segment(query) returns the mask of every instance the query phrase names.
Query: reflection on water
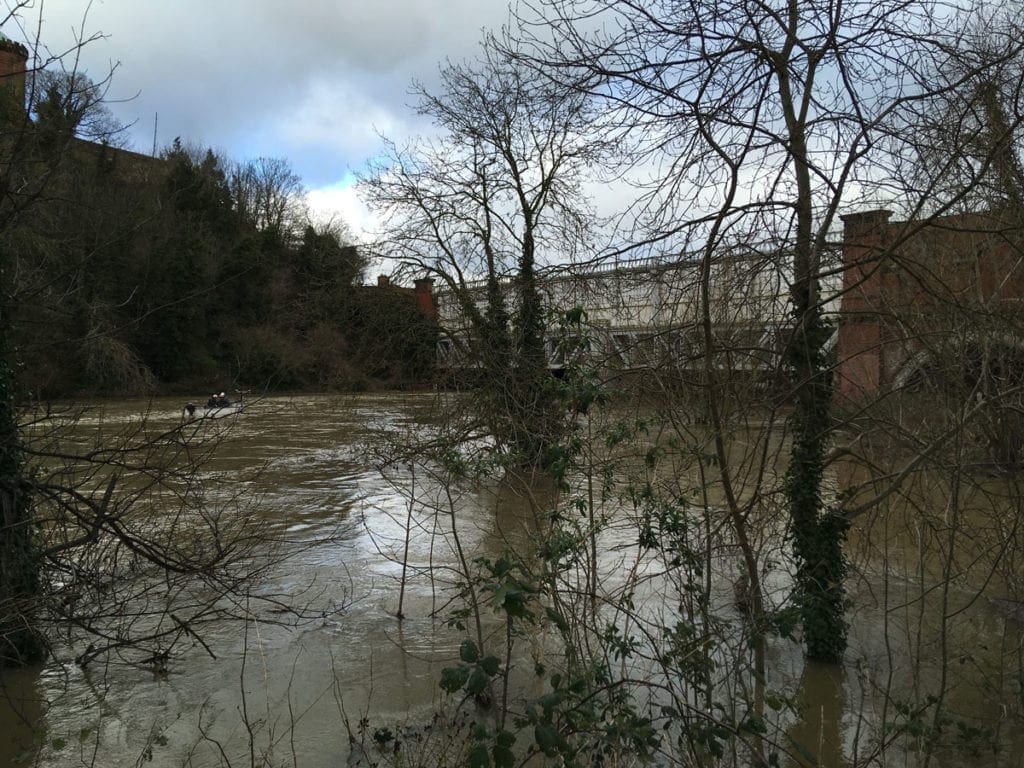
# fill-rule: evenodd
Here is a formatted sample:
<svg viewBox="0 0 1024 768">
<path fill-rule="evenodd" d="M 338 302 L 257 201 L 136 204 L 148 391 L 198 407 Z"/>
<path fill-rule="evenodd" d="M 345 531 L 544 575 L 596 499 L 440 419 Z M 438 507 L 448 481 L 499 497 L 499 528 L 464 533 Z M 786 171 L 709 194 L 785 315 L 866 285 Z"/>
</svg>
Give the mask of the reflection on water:
<svg viewBox="0 0 1024 768">
<path fill-rule="evenodd" d="M 539 528 L 539 513 L 557 494 L 555 488 L 535 484 L 528 493 L 512 482 L 446 492 L 426 470 L 398 462 L 379 464 L 364 448 L 373 431 L 415 432 L 430 415 L 430 396 L 364 395 L 339 397 L 272 398 L 253 404 L 241 415 L 193 425 L 195 429 L 227 430 L 227 438 L 203 470 L 204 486 L 216 501 L 242 497 L 260 502 L 251 509 L 283 545 L 287 558 L 272 568 L 257 592 L 303 605 L 309 618 L 295 626 L 285 615 L 253 605 L 255 621 L 214 626 L 205 638 L 216 659 L 197 646 L 164 677 L 113 664 L 80 668 L 59 657 L 39 669 L 10 672 L 3 679 L 4 704 L 0 704 L 0 766 L 13 764 L 19 755 L 44 765 L 91 764 L 109 766 L 215 764 L 222 748 L 230 756 L 245 754 L 250 740 L 241 715 L 257 726 L 256 750 L 271 763 L 337 766 L 348 751 L 349 735 L 366 716 L 376 723 L 416 721 L 440 702 L 439 671 L 457 657 L 462 636 L 443 623 L 456 585 L 457 543 L 468 558 L 522 549 Z M 947 669 L 940 646 L 958 632 L 957 645 L 977 647 L 976 656 L 955 661 L 975 677 L 994 675 L 1020 648 L 1020 628 L 978 600 L 964 610 L 962 623 L 938 621 L 931 598 L 914 593 L 913 579 L 896 580 L 865 567 L 850 586 L 854 604 L 850 662 L 847 669 L 804 664 L 798 644 L 772 637 L 768 691 L 786 701 L 775 718 L 793 766 L 855 766 L 865 738 L 888 739 L 884 723 L 908 726 L 915 713 L 895 708 L 892 700 L 922 701 Z M 602 509 L 613 521 L 600 538 L 602 590 L 612 591 L 651 566 L 635 546 L 636 529 L 615 525 L 616 508 L 610 500 Z M 147 423 L 152 430 L 167 429 L 181 419 L 179 401 L 103 404 L 88 410 L 78 428 L 87 432 Z M 973 685 L 961 674 L 948 689 L 947 711 L 968 721 L 1000 722 L 999 707 L 1013 680 L 988 680 L 990 688 Z M 401 574 L 406 574 L 402 623 L 396 619 Z M 714 590 L 725 604 L 732 585 L 726 580 Z M 644 581 L 654 595 L 661 576 Z M 1009 739 L 1010 749 L 1020 749 L 1020 739 Z M 855 547 L 868 535 L 854 533 Z"/>
<path fill-rule="evenodd" d="M 845 741 L 842 732 L 843 717 L 845 709 L 845 670 L 841 667 L 810 662 L 804 666 L 795 698 L 799 715 L 786 733 L 794 763 L 802 768 L 806 767 L 827 766 L 831 768 L 845 768 L 847 764 L 844 754 Z"/>
<path fill-rule="evenodd" d="M 36 734 L 34 726 L 41 722 L 45 711 L 46 703 L 37 685 L 38 672 L 34 670 L 16 670 L 5 674 L 2 689 L 3 702 L 0 709 L 3 714 L 0 720 L 0 765 L 12 765 L 21 760 L 28 760 L 35 751 L 36 743 Z"/>
</svg>

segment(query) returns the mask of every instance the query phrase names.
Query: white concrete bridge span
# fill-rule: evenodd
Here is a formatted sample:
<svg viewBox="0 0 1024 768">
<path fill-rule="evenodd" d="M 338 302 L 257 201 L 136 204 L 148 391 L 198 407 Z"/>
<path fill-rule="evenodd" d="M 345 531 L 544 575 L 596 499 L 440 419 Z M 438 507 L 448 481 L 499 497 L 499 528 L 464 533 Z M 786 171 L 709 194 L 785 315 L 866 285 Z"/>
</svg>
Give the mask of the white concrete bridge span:
<svg viewBox="0 0 1024 768">
<path fill-rule="evenodd" d="M 539 274 L 538 284 L 551 319 L 573 308 L 583 309 L 582 327 L 561 333 L 550 322 L 547 343 L 550 369 L 560 369 L 575 355 L 588 354 L 607 367 L 641 369 L 706 361 L 703 324 L 706 293 L 714 339 L 713 364 L 734 369 L 759 369 L 775 366 L 791 325 L 789 298 L 791 269 L 788 260 L 777 251 L 766 253 L 750 249 L 729 253 L 705 265 L 700 260 L 649 260 L 611 263 L 598 266 L 550 268 Z M 440 352 L 441 363 L 456 368 L 468 364 L 463 350 L 471 329 L 455 293 L 449 288 L 436 292 L 443 335 Z M 837 313 L 841 275 L 838 269 L 825 280 L 824 294 L 825 313 Z M 464 295 L 482 311 L 485 305 L 484 282 L 466 285 Z"/>
</svg>

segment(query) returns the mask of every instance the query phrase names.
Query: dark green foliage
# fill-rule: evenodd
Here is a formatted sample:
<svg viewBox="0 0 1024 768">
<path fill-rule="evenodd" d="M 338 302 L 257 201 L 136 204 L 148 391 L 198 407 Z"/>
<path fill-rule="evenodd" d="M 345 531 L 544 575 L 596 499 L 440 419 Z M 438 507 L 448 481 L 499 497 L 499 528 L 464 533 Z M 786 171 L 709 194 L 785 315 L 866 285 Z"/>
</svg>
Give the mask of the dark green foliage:
<svg viewBox="0 0 1024 768">
<path fill-rule="evenodd" d="M 570 416 L 585 412 L 600 394 L 588 386 L 578 371 L 566 371 L 564 375 L 576 378 L 571 382 L 555 377 L 548 368 L 545 338 L 550 337 L 556 345 L 581 338 L 584 318 L 581 309 L 575 308 L 546 320 L 542 311 L 540 298 L 532 271 L 524 270 L 517 280 L 518 310 L 512 317 L 507 313 L 503 296 L 496 284 L 488 293 L 488 310 L 476 325 L 478 355 L 483 371 L 482 382 L 475 394 L 476 407 L 489 425 L 508 465 L 519 467 L 540 467 L 550 471 L 557 481 L 571 460 Z"/>
<path fill-rule="evenodd" d="M 311 226 L 306 226 L 301 243 L 295 250 L 292 260 L 293 267 L 300 283 L 305 289 L 303 300 L 305 307 L 304 311 L 308 321 L 315 322 L 330 319 L 337 305 L 344 302 L 348 287 L 358 283 L 364 271 L 364 261 L 355 246 L 342 244 L 334 233 L 327 231 L 321 233 Z"/>
<path fill-rule="evenodd" d="M 560 416 L 564 409 L 561 399 L 555 396 L 557 388 L 552 385 L 544 345 L 546 325 L 534 270 L 532 250 L 524 248 L 524 253 L 520 260 L 520 272 L 517 279 L 518 311 L 514 320 L 514 338 L 513 377 L 508 383 L 511 438 L 512 447 L 521 455 L 524 464 L 548 467 L 551 462 L 551 448 L 559 436 Z"/>
<path fill-rule="evenodd" d="M 466 762 L 472 765 L 511 766 L 536 753 L 559 758 L 564 765 L 602 765 L 606 756 L 628 753 L 645 762 L 653 758 L 661 742 L 661 735 L 644 707 L 636 705 L 627 686 L 616 685 L 606 661 L 583 659 L 563 671 L 549 674 L 538 666 L 537 677 L 546 681 L 544 693 L 526 701 L 514 717 L 500 714 L 496 728 L 478 721 L 471 730 Z M 567 619 L 549 606 L 542 611 L 545 590 L 528 562 L 511 552 L 495 560 L 481 558 L 475 561 L 474 585 L 487 596 L 490 607 L 506 621 L 508 639 L 534 635 L 543 615 L 563 632 L 568 632 Z M 488 694 L 501 687 L 512 656 L 502 659 L 487 653 L 469 638 L 461 643 L 458 664 L 442 669 L 440 688 L 485 710 L 496 706 Z M 634 639 L 623 637 L 614 625 L 609 625 L 602 638 L 604 649 L 614 651 L 611 658 L 624 659 L 634 652 Z M 462 611 L 452 623 L 461 626 Z M 526 752 L 517 756 L 517 738 L 519 749 Z"/>
<path fill-rule="evenodd" d="M 362 288 L 348 295 L 345 304 L 339 306 L 346 312 L 339 319 L 344 330 L 348 361 L 364 375 L 379 381 L 400 385 L 430 382 L 434 377 L 438 331 L 437 325 L 423 314 L 410 294 L 400 289 L 386 288 Z"/>
<path fill-rule="evenodd" d="M 16 350 L 18 388 L 46 398 L 80 393 L 137 394 L 155 386 L 201 393 L 230 385 L 264 390 L 279 388 L 361 389 L 374 385 L 406 385 L 431 379 L 437 331 L 406 292 L 360 288 L 365 262 L 355 246 L 345 245 L 335 232 L 306 226 L 300 238 L 275 226 L 260 230 L 239 214 L 221 158 L 209 150 L 194 154 L 177 141 L 159 160 L 129 155 L 106 146 L 76 143 L 57 145 L 47 137 L 54 131 L 41 122 L 26 127 L 24 165 L 46 172 L 29 215 L 21 215 L 0 235 L 18 281 L 10 290 L 12 348 Z"/>
</svg>

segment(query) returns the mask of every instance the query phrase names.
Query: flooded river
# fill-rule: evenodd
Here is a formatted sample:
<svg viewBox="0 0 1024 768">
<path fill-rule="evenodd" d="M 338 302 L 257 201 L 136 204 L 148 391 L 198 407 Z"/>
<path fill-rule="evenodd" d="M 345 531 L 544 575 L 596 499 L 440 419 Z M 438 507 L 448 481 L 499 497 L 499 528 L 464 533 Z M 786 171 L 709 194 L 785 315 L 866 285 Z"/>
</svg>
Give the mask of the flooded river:
<svg viewBox="0 0 1024 768">
<path fill-rule="evenodd" d="M 230 502 L 264 530 L 278 558 L 253 586 L 252 620 L 208 625 L 201 639 L 165 670 L 100 660 L 83 668 L 61 652 L 40 667 L 5 674 L 0 705 L 0 765 L 155 766 L 249 764 L 325 767 L 343 764 L 361 720 L 375 725 L 423 722 L 441 704 L 440 669 L 455 662 L 464 633 L 447 626 L 460 546 L 467 561 L 525 547 L 533 521 L 529 502 L 499 484 L 460 491 L 457 548 L 448 519 L 426 500 L 439 491 L 409 463 L 382 460 L 365 447 L 376 432 L 413 433 L 430 421 L 433 395 L 387 395 L 269 398 L 223 420 L 224 439 L 203 471 L 204 488 L 213 501 Z M 1021 704 L 1020 625 L 983 598 L 970 601 L 955 621 L 940 621 L 900 594 L 909 594 L 913 573 L 903 580 L 881 577 L 877 560 L 862 559 L 850 589 L 854 605 L 850 663 L 840 669 L 804 665 L 800 645 L 777 637 L 768 643 L 769 688 L 802 703 L 777 716 L 787 751 L 798 755 L 796 744 L 812 745 L 823 766 L 859 766 L 862 743 L 885 741 L 887 724 L 902 722 L 892 712 L 923 699 L 939 674 L 956 680 L 943 689 L 964 723 L 985 723 L 1002 752 L 986 754 L 987 764 L 1018 765 L 1024 756 L 1013 709 Z M 170 430 L 180 419 L 179 400 L 97 405 L 80 423 L 81 430 L 117 429 L 147 413 L 150 424 Z M 633 557 L 629 533 L 611 527 L 600 542 L 609 586 Z M 955 642 L 976 650 L 951 662 L 934 648 Z M 303 608 L 301 617 L 274 610 L 269 598 Z M 877 765 L 914 764 L 902 749 Z M 949 765 L 976 759 L 952 746 Z M 406 578 L 402 622 L 396 619 L 403 572 Z M 958 726 L 951 722 L 944 737 L 955 741 Z M 732 586 L 725 581 L 714 589 L 726 595 Z M 853 532 L 855 548 L 869 537 Z"/>
<path fill-rule="evenodd" d="M 248 739 L 238 715 L 243 689 L 251 720 L 260 722 L 260 748 L 276 753 L 274 764 L 295 752 L 302 766 L 334 765 L 348 750 L 341 705 L 354 725 L 366 710 L 396 719 L 428 708 L 436 697 L 440 665 L 453 657 L 461 638 L 430 617 L 437 596 L 428 579 L 413 579 L 406 593 L 403 623 L 396 622 L 399 566 L 388 560 L 401 537 L 406 501 L 373 467 L 361 447 L 375 429 L 414 429 L 420 411 L 415 397 L 272 398 L 255 404 L 238 417 L 227 417 L 229 433 L 209 466 L 208 494 L 228 498 L 242 492 L 247 507 L 272 537 L 286 542 L 284 558 L 255 589 L 323 614 L 322 619 L 298 621 L 264 611 L 267 621 L 209 627 L 204 637 L 217 659 L 197 648 L 162 676 L 120 664 L 79 666 L 58 657 L 41 668 L 8 674 L 3 688 L 14 704 L 0 715 L 0 765 L 12 765 L 17 755 L 34 763 L 33 737 L 43 734 L 43 765 L 89 764 L 95 748 L 97 766 L 134 765 L 141 759 L 157 765 L 180 765 L 194 750 L 197 764 L 208 765 L 216 748 L 199 737 L 202 728 L 234 755 Z M 99 422 L 110 431 L 145 412 L 154 426 L 172 427 L 180 416 L 178 400 L 99 406 L 82 420 L 84 430 Z M 475 547 L 494 532 L 494 509 L 482 498 L 474 518 L 466 520 L 465 541 Z M 411 539 L 410 563 L 426 564 L 431 543 L 421 536 Z M 290 718 L 297 722 L 279 744 Z M 435 564 L 442 565 L 445 553 L 438 548 Z"/>
</svg>

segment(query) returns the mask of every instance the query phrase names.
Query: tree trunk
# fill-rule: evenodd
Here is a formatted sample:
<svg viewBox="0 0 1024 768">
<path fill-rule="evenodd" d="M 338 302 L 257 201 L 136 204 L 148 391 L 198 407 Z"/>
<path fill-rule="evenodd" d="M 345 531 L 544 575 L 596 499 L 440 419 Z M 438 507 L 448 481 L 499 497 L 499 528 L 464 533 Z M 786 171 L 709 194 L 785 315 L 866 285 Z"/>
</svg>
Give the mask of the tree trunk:
<svg viewBox="0 0 1024 768">
<path fill-rule="evenodd" d="M 808 659 L 839 664 L 846 649 L 847 627 L 844 617 L 846 560 L 843 550 L 848 523 L 845 518 L 823 507 L 822 492 L 825 453 L 829 434 L 832 391 L 831 378 L 826 366 L 824 345 L 830 330 L 816 307 L 807 307 L 801 316 L 798 304 L 798 327 L 789 351 L 791 369 L 794 375 L 796 398 L 792 422 L 793 439 L 785 486 L 790 513 L 794 555 L 797 563 L 797 599 L 803 627 L 804 642 Z"/>
<path fill-rule="evenodd" d="M 846 650 L 847 626 L 844 616 L 846 564 L 844 546 L 848 521 L 823 507 L 822 492 L 825 454 L 830 435 L 832 384 L 825 347 L 831 328 L 822 317 L 820 302 L 820 243 L 815 242 L 810 152 L 807 137 L 808 94 L 810 87 L 794 87 L 787 64 L 797 46 L 799 29 L 798 0 L 789 0 L 788 38 L 776 69 L 780 101 L 785 118 L 795 181 L 797 186 L 792 299 L 795 329 L 787 354 L 794 392 L 793 439 L 785 485 L 797 572 L 796 597 L 801 616 L 806 653 L 809 659 L 838 664 Z M 819 60 L 811 58 L 805 78 L 811 84 Z"/>
<path fill-rule="evenodd" d="M 34 622 L 35 605 L 40 589 L 39 562 L 34 539 L 28 492 L 25 483 L 22 451 L 12 393 L 13 377 L 7 361 L 5 332 L 0 328 L 0 667 L 25 665 L 41 660 L 45 654 L 45 648 Z"/>
</svg>

